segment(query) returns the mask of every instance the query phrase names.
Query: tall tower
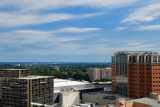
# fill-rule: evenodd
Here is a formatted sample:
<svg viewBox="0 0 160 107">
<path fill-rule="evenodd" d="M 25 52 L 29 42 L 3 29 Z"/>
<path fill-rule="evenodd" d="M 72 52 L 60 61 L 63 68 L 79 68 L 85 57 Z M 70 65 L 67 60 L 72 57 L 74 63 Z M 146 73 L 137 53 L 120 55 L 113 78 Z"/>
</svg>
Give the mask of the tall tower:
<svg viewBox="0 0 160 107">
<path fill-rule="evenodd" d="M 160 93 L 160 54 L 156 53 L 157 52 L 143 51 L 117 51 L 112 58 L 112 89 L 115 93 L 123 95 L 134 98 L 137 98 L 148 97 L 151 92 L 153 92 Z"/>
</svg>

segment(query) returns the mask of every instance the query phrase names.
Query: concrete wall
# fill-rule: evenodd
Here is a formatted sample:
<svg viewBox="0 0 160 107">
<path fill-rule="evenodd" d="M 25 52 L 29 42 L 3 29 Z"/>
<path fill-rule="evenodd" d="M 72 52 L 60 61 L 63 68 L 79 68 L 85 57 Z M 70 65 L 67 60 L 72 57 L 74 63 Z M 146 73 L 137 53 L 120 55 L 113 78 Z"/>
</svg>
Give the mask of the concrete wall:
<svg viewBox="0 0 160 107">
<path fill-rule="evenodd" d="M 80 102 L 79 95 L 79 91 L 65 91 L 61 92 L 59 97 L 60 105 L 61 106 L 70 106 L 76 104 Z"/>
<path fill-rule="evenodd" d="M 94 94 L 90 93 L 92 94 L 84 93 L 86 94 L 82 94 L 82 103 L 88 102 L 91 103 L 95 103 L 101 105 L 114 104 L 115 104 L 116 100 L 106 99 L 103 98 L 106 96 L 104 93 L 100 94 Z"/>
</svg>

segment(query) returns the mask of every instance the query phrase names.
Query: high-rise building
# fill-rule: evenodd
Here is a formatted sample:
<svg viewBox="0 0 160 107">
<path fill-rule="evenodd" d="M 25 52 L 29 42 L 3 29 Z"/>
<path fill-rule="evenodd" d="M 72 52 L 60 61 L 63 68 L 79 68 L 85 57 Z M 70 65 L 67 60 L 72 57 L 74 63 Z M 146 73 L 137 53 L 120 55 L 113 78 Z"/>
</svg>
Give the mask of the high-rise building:
<svg viewBox="0 0 160 107">
<path fill-rule="evenodd" d="M 156 53 L 157 52 L 143 51 L 119 51 L 114 54 L 116 56 L 112 56 L 112 62 L 111 66 L 112 72 L 112 88 L 113 92 L 130 97 L 135 98 L 148 97 L 151 92 L 153 92 L 160 93 L 160 54 Z"/>
<path fill-rule="evenodd" d="M 54 101 L 53 94 L 54 90 L 53 89 L 53 77 L 49 76 L 31 76 L 29 75 L 30 70 L 20 69 L 7 69 L 3 70 L 0 70 L 1 74 L 0 77 L 0 105 L 3 107 L 53 107 L 53 99 Z"/>
<path fill-rule="evenodd" d="M 88 68 L 87 71 L 87 75 L 88 75 L 91 82 L 96 81 L 94 80 L 99 80 L 104 78 L 109 79 L 111 79 L 111 68 L 109 67 L 107 68 Z"/>
</svg>

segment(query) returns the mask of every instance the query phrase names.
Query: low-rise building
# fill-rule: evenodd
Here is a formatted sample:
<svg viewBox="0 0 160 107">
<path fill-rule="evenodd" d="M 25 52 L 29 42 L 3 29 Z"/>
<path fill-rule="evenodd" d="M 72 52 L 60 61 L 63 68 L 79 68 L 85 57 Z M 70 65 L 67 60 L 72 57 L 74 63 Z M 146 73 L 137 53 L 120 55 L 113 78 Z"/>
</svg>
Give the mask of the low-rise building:
<svg viewBox="0 0 160 107">
<path fill-rule="evenodd" d="M 103 88 L 107 87 L 111 87 L 112 83 L 113 82 L 110 81 L 106 82 L 92 82 L 95 88 L 96 87 L 105 87 Z"/>
<path fill-rule="evenodd" d="M 80 96 L 80 100 L 82 100 L 82 94 L 85 93 L 91 92 L 104 91 L 104 88 L 98 88 L 93 86 L 93 84 L 86 81 L 76 81 L 61 79 L 54 79 L 54 103 L 56 104 L 61 102 L 59 99 L 61 92 L 65 91 L 66 90 L 72 90 L 79 91 Z"/>
<path fill-rule="evenodd" d="M 82 104 L 77 104 L 70 106 L 73 107 L 108 107 L 105 105 L 106 106 L 100 105 L 95 105 L 95 103 L 86 103 Z"/>
<path fill-rule="evenodd" d="M 128 101 L 125 100 L 127 99 L 121 98 L 116 100 L 116 104 L 110 105 L 107 106 L 110 107 L 160 107 L 160 94 L 155 93 L 151 93 L 150 96 L 150 97 L 141 98 Z"/>
<path fill-rule="evenodd" d="M 109 94 L 102 92 L 94 92 L 90 93 L 86 93 L 82 94 L 82 103 L 87 103 L 85 102 L 94 103 L 97 105 L 101 105 L 114 104 L 116 103 L 116 98 L 113 94 Z"/>
<path fill-rule="evenodd" d="M 73 107 L 96 107 L 94 103 L 86 103 L 82 104 L 77 104 L 70 106 Z"/>
</svg>

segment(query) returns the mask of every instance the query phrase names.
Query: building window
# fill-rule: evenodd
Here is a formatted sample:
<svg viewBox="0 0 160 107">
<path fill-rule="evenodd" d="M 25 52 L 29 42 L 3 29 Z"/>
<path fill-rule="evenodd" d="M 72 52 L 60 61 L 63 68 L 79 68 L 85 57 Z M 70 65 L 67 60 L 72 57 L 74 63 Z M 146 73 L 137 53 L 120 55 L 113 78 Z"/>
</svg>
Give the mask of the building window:
<svg viewBox="0 0 160 107">
<path fill-rule="evenodd" d="M 139 62 L 141 62 L 141 56 L 139 56 Z"/>
<path fill-rule="evenodd" d="M 131 60 L 131 56 L 129 56 L 129 62 L 133 61 Z"/>
<path fill-rule="evenodd" d="M 153 62 L 157 62 L 157 56 L 153 56 Z"/>
<path fill-rule="evenodd" d="M 115 62 L 115 57 L 112 57 L 112 62 Z"/>
<path fill-rule="evenodd" d="M 133 62 L 137 62 L 137 57 L 136 56 L 132 56 L 132 58 Z"/>
<path fill-rule="evenodd" d="M 151 56 L 149 56 L 149 62 L 151 62 Z"/>
<path fill-rule="evenodd" d="M 144 56 L 142 56 L 142 62 L 144 62 Z"/>
<path fill-rule="evenodd" d="M 146 56 L 146 62 L 150 62 L 148 60 L 148 56 Z"/>
<path fill-rule="evenodd" d="M 158 62 L 160 62 L 160 55 L 158 58 Z"/>
</svg>

